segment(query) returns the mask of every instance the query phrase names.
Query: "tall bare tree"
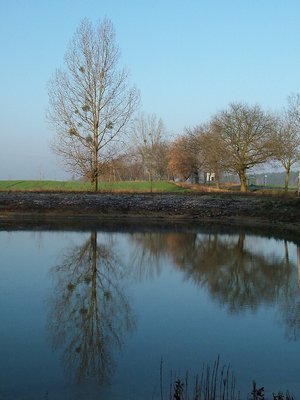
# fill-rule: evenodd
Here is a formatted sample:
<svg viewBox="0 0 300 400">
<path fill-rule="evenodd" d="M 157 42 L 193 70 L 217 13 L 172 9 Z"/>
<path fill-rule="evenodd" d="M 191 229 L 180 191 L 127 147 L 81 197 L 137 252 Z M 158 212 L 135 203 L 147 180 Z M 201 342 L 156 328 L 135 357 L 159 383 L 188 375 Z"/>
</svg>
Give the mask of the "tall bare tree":
<svg viewBox="0 0 300 400">
<path fill-rule="evenodd" d="M 300 136 L 298 131 L 297 126 L 294 122 L 292 115 L 287 112 L 287 113 L 278 118 L 277 124 L 277 128 L 274 133 L 273 138 L 274 158 L 279 161 L 284 168 L 285 172 L 285 191 L 289 190 L 288 189 L 290 172 L 293 165 L 298 162 L 300 154 Z"/>
<path fill-rule="evenodd" d="M 150 181 L 163 178 L 166 174 L 167 168 L 167 154 L 166 131 L 164 124 L 161 118 L 158 119 L 155 114 L 149 115 L 140 114 L 135 120 L 133 126 L 133 140 L 136 152 L 143 164 Z"/>
<path fill-rule="evenodd" d="M 286 111 L 289 117 L 293 122 L 294 126 L 300 129 L 300 93 L 293 93 L 287 98 L 288 106 Z"/>
<path fill-rule="evenodd" d="M 232 103 L 227 110 L 222 111 L 215 117 L 214 124 L 215 128 L 220 134 L 228 153 L 229 159 L 228 169 L 238 174 L 241 184 L 241 191 L 246 191 L 246 171 L 253 166 L 264 163 L 270 159 L 273 153 L 271 144 L 272 140 L 272 134 L 274 130 L 274 118 L 270 115 L 264 112 L 258 105 L 252 106 L 241 103 Z"/>
<path fill-rule="evenodd" d="M 95 27 L 85 18 L 81 23 L 75 34 L 65 57 L 65 70 L 57 70 L 49 85 L 49 106 L 48 119 L 56 128 L 57 136 L 53 144 L 53 150 L 59 155 L 63 157 L 69 170 L 87 176 L 93 184 L 96 192 L 98 188 L 99 170 L 99 162 L 108 154 L 112 144 L 124 133 L 127 125 L 138 103 L 139 95 L 136 89 L 128 86 L 128 74 L 125 69 L 118 69 L 119 49 L 115 42 L 115 34 L 113 24 L 106 18 Z"/>
</svg>

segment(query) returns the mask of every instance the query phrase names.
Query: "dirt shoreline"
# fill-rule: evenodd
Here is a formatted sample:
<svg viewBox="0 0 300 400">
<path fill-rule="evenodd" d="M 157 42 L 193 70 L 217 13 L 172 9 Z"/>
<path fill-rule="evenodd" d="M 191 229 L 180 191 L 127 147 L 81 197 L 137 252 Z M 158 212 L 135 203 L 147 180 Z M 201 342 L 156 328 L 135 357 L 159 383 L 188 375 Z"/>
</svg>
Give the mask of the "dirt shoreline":
<svg viewBox="0 0 300 400">
<path fill-rule="evenodd" d="M 129 193 L 73 193 L 69 192 L 59 193 L 35 192 L 0 192 L 0 228 L 5 229 L 16 224 L 30 225 L 40 223 L 66 224 L 73 222 L 95 223 L 95 221 L 113 220 L 126 223 L 130 220 L 138 224 L 161 223 L 173 222 L 194 224 L 205 223 L 209 224 L 216 223 L 236 224 L 259 226 L 289 231 L 300 232 L 300 198 L 281 197 L 250 195 L 206 193 L 196 194 L 167 194 L 149 193 L 145 194 Z"/>
</svg>

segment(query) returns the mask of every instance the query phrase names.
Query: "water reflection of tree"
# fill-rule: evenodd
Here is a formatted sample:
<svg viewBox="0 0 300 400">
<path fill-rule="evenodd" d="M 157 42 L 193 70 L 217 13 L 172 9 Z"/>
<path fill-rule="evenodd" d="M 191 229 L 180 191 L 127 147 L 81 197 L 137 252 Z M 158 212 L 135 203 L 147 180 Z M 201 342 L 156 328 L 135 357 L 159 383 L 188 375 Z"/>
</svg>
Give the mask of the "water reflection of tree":
<svg viewBox="0 0 300 400">
<path fill-rule="evenodd" d="M 126 331 L 133 329 L 134 321 L 128 300 L 125 295 L 121 283 L 124 276 L 124 270 L 114 254 L 113 248 L 106 245 L 97 243 L 97 233 L 93 232 L 87 240 L 80 246 L 76 246 L 63 256 L 62 263 L 51 270 L 57 283 L 54 302 L 49 321 L 49 328 L 54 349 L 62 348 L 64 364 L 70 375 L 79 382 L 91 377 L 100 383 L 111 375 L 114 368 L 114 363 L 111 351 L 115 348 L 121 349 L 123 342 L 122 337 Z"/>
<path fill-rule="evenodd" d="M 222 305 L 226 305 L 231 312 L 238 312 L 245 308 L 256 309 L 260 303 L 272 303 L 281 296 L 285 296 L 289 290 L 293 267 L 285 254 L 283 258 L 268 257 L 256 251 L 252 251 L 245 246 L 245 234 L 234 235 L 202 234 L 193 233 L 181 234 L 174 233 L 170 234 L 159 235 L 158 245 L 153 250 L 154 234 L 143 235 L 143 241 L 139 233 L 135 241 L 143 246 L 143 258 L 140 258 L 140 271 L 146 270 L 150 268 L 148 261 L 151 257 L 147 253 L 158 258 L 158 254 L 168 254 L 173 260 L 175 264 L 186 276 L 197 284 L 207 288 L 214 299 Z M 147 261 L 146 265 L 142 264 Z"/>
<path fill-rule="evenodd" d="M 286 337 L 290 340 L 299 340 L 300 336 L 300 273 L 300 246 L 298 243 L 297 248 L 297 261 L 298 279 L 293 282 L 290 286 L 288 295 L 286 295 L 280 305 L 281 316 L 280 320 L 284 323 L 286 329 L 285 330 Z"/>
<path fill-rule="evenodd" d="M 271 259 L 257 252 L 250 251 L 244 247 L 245 239 L 245 235 L 241 234 L 229 241 L 220 240 L 218 235 L 197 236 L 192 240 L 188 237 L 187 244 L 178 255 L 175 253 L 174 258 L 177 265 L 195 282 L 208 288 L 212 296 L 222 304 L 226 304 L 231 312 L 237 312 L 246 307 L 254 309 L 261 303 L 273 303 L 278 296 L 288 289 L 292 268 L 286 261 L 275 257 Z M 184 257 L 184 262 L 179 262 Z M 185 253 L 182 257 L 182 251 Z"/>
<path fill-rule="evenodd" d="M 162 270 L 162 266 L 161 259 L 162 255 L 166 253 L 166 239 L 167 235 L 163 233 L 158 233 L 148 232 L 146 233 L 133 233 L 131 236 L 132 240 L 136 245 L 133 249 L 131 260 L 131 265 L 135 272 L 136 276 L 139 280 L 147 279 L 151 279 L 155 277 L 155 276 L 159 276 Z"/>
</svg>

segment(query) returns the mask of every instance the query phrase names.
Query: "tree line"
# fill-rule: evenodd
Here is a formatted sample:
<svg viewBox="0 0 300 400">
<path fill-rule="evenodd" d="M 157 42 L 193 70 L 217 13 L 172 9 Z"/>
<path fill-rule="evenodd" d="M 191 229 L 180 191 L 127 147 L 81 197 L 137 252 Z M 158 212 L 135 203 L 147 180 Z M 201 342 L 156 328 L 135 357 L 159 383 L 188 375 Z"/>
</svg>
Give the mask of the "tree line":
<svg viewBox="0 0 300 400">
<path fill-rule="evenodd" d="M 274 113 L 264 111 L 261 106 L 238 102 L 229 104 L 227 108 L 218 112 L 208 120 L 192 128 L 188 128 L 174 139 L 169 139 L 163 121 L 155 115 L 136 114 L 140 98 L 138 90 L 129 83 L 128 72 L 118 66 L 120 52 L 115 41 L 114 28 L 110 20 L 105 19 L 95 27 L 87 20 L 83 20 L 76 32 L 65 56 L 65 69 L 56 71 L 49 85 L 49 106 L 48 119 L 55 127 L 57 134 L 52 145 L 53 150 L 62 157 L 68 170 L 90 180 L 97 191 L 99 179 L 130 180 L 158 180 L 163 179 L 199 182 L 201 175 L 214 179 L 217 189 L 220 184 L 220 178 L 225 171 L 236 174 L 240 181 L 241 191 L 247 191 L 247 171 L 254 167 L 272 161 L 277 161 L 285 170 L 285 189 L 287 190 L 291 168 L 299 161 L 300 143 L 300 94 L 291 95 L 284 110 Z"/>
</svg>

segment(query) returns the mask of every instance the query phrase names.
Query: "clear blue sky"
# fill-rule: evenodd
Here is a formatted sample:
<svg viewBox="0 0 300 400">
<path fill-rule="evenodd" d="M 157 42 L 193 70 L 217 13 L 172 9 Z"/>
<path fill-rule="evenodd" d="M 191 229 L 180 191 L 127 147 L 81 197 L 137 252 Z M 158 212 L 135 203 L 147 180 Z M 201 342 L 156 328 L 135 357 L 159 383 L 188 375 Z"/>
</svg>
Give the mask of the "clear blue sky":
<svg viewBox="0 0 300 400">
<path fill-rule="evenodd" d="M 217 111 L 224 108 L 232 101 L 244 101 L 251 104 L 258 103 L 267 110 L 276 110 L 285 107 L 287 95 L 300 91 L 300 0 L 76 0 L 0 0 L 0 78 L 1 82 L 0 111 L 0 179 L 63 179 L 68 177 L 49 148 L 49 142 L 54 133 L 46 123 L 45 114 L 48 105 L 47 82 L 56 69 L 63 66 L 63 58 L 68 44 L 81 20 L 86 17 L 95 22 L 107 17 L 112 20 L 116 30 L 116 39 L 122 54 L 121 64 L 128 67 L 132 81 L 140 89 L 142 101 L 141 109 L 147 113 L 153 113 L 162 118 L 170 134 L 181 134 L 184 127 L 193 126 L 208 119 Z"/>
</svg>

